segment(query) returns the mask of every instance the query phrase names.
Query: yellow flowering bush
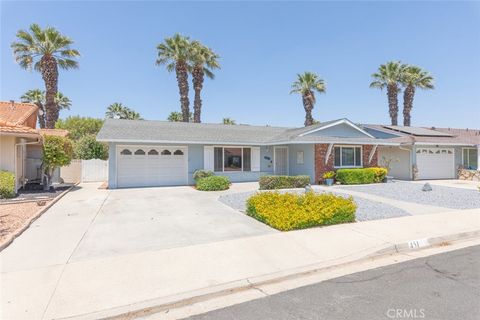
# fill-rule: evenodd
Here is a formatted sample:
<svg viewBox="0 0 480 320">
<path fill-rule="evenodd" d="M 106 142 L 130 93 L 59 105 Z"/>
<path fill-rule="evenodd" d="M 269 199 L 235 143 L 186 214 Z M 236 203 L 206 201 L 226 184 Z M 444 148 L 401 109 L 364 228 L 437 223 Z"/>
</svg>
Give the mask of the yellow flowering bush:
<svg viewBox="0 0 480 320">
<path fill-rule="evenodd" d="M 328 193 L 321 193 L 309 192 L 300 194 L 294 193 L 264 192 L 260 193 L 256 193 L 247 200 L 247 214 L 252 217 L 278 230 L 284 231 L 307 228 L 315 226 L 337 224 L 355 221 L 355 212 L 357 207 L 352 197 L 346 198 Z"/>
</svg>

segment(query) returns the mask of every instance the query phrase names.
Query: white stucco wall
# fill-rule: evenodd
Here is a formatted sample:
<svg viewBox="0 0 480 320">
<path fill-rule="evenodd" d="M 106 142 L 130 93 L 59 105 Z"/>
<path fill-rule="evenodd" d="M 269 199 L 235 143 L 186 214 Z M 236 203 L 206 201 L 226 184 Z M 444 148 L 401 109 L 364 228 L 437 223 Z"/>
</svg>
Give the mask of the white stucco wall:
<svg viewBox="0 0 480 320">
<path fill-rule="evenodd" d="M 383 165 L 382 160 L 384 156 L 387 159 L 393 159 L 390 163 L 390 168 L 389 176 L 392 176 L 396 179 L 407 180 L 411 180 L 412 175 L 411 174 L 411 156 L 411 152 L 409 151 L 403 150 L 398 147 L 380 146 L 378 148 L 378 157 L 379 165 Z"/>
<path fill-rule="evenodd" d="M 0 136 L 0 170 L 8 171 L 13 172 L 15 171 L 15 136 Z"/>
</svg>

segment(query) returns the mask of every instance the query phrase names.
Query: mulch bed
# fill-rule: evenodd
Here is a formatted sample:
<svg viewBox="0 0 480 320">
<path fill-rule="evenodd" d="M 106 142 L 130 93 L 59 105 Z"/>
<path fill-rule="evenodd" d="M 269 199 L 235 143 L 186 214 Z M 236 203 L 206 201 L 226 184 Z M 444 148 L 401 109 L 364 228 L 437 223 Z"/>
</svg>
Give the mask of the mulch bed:
<svg viewBox="0 0 480 320">
<path fill-rule="evenodd" d="M 10 204 L 14 204 L 20 202 L 36 201 L 43 200 L 49 200 L 53 199 L 72 186 L 72 184 L 62 184 L 55 186 L 54 190 L 50 191 L 36 190 L 24 190 L 20 189 L 16 197 L 8 199 L 0 199 L 0 205 Z"/>
</svg>

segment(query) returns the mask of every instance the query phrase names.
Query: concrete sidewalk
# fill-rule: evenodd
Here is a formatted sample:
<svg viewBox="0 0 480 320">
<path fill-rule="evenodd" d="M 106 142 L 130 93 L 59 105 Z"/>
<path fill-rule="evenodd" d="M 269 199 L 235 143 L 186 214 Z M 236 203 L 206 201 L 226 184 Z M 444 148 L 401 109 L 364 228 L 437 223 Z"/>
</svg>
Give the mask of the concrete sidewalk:
<svg viewBox="0 0 480 320">
<path fill-rule="evenodd" d="M 407 241 L 480 231 L 480 210 L 455 210 L 429 215 L 422 215 L 364 222 L 257 236 L 186 247 L 138 253 L 23 270 L 1 273 L 1 319 L 54 319 L 70 317 L 93 319 L 115 315 L 220 291 L 249 285 L 259 279 L 271 279 L 304 271 L 313 266 L 329 266 L 354 261 Z"/>
</svg>

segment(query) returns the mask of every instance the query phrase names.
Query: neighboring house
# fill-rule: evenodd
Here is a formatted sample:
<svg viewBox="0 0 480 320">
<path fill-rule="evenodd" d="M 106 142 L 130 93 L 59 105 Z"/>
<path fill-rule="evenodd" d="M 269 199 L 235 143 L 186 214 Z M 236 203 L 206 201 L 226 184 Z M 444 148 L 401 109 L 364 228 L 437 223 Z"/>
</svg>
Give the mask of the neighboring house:
<svg viewBox="0 0 480 320">
<path fill-rule="evenodd" d="M 400 179 L 413 180 L 430 179 L 452 179 L 457 178 L 458 170 L 462 168 L 475 171 L 479 169 L 480 129 L 423 128 L 419 127 L 385 126 L 376 125 L 362 125 L 363 129 L 375 136 L 399 144 L 395 146 L 378 146 L 378 154 L 380 164 L 392 159 L 390 175 Z"/>
<path fill-rule="evenodd" d="M 400 179 L 412 179 L 415 164 L 418 179 L 443 178 L 455 178 L 457 166 L 468 166 L 473 169 L 478 169 L 478 152 L 480 141 L 478 130 L 459 130 L 392 127 L 373 125 L 357 125 L 345 118 L 300 128 L 290 128 L 263 126 L 212 124 L 135 120 L 116 120 L 110 119 L 105 122 L 96 139 L 109 144 L 109 176 L 108 183 L 110 188 L 193 184 L 193 173 L 200 169 L 213 171 L 218 175 L 228 176 L 233 182 L 255 181 L 262 175 L 268 174 L 285 175 L 309 175 L 313 184 L 320 182 L 324 172 L 341 168 L 356 168 L 382 165 L 382 159 L 394 158 L 391 164 L 393 176 Z"/>
<path fill-rule="evenodd" d="M 37 120 L 39 109 L 36 105 L 28 103 L 4 102 L 0 102 L 0 170 L 9 171 L 15 173 L 15 186 L 17 190 L 27 182 L 41 178 L 42 138 L 43 135 L 58 135 L 65 136 L 69 134 L 66 130 L 46 129 L 36 129 Z"/>
</svg>

